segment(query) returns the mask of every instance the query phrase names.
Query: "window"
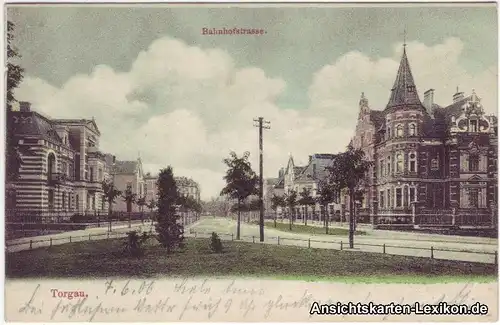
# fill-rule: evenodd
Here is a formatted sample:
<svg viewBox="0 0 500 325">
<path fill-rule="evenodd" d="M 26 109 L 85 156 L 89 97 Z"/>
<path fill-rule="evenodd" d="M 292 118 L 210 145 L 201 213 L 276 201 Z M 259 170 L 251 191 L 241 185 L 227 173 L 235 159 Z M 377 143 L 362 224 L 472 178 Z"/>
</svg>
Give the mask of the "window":
<svg viewBox="0 0 500 325">
<path fill-rule="evenodd" d="M 389 189 L 387 189 L 387 207 L 390 208 L 391 206 L 391 190 Z"/>
<path fill-rule="evenodd" d="M 477 120 L 470 120 L 469 123 L 469 132 L 477 132 Z"/>
<path fill-rule="evenodd" d="M 93 167 L 90 167 L 90 173 L 89 171 L 90 177 L 90 181 L 93 182 L 94 180 L 94 171 Z"/>
<path fill-rule="evenodd" d="M 384 175 L 384 161 L 382 158 L 379 162 L 379 177 L 383 177 Z"/>
<path fill-rule="evenodd" d="M 391 156 L 388 156 L 387 159 L 387 165 L 386 174 L 388 177 L 391 173 Z"/>
<path fill-rule="evenodd" d="M 415 86 L 407 86 L 407 91 L 410 93 L 414 92 L 415 88 Z"/>
<path fill-rule="evenodd" d="M 411 202 L 415 202 L 416 200 L 416 192 L 414 187 L 410 187 L 409 190 L 409 200 L 410 204 Z"/>
<path fill-rule="evenodd" d="M 397 124 L 396 131 L 396 136 L 399 137 L 403 137 L 404 135 L 403 125 L 399 124 L 398 126 Z"/>
<path fill-rule="evenodd" d="M 409 155 L 409 171 L 412 172 L 416 172 L 416 154 L 415 152 L 411 152 Z"/>
<path fill-rule="evenodd" d="M 409 128 L 409 135 L 411 136 L 415 136 L 416 134 L 416 125 L 414 123 L 410 123 Z"/>
<path fill-rule="evenodd" d="M 396 172 L 403 172 L 404 168 L 404 164 L 403 155 L 402 153 L 398 153 L 396 156 Z"/>
<path fill-rule="evenodd" d="M 92 210 L 95 210 L 96 208 L 96 199 L 95 195 L 96 194 L 92 195 Z"/>
<path fill-rule="evenodd" d="M 48 202 L 49 210 L 51 210 L 51 212 L 54 208 L 54 190 L 50 189 L 48 192 Z"/>
<path fill-rule="evenodd" d="M 438 157 L 435 157 L 435 158 L 431 160 L 431 170 L 435 171 L 438 170 L 439 170 L 439 161 Z"/>
<path fill-rule="evenodd" d="M 400 188 L 396 188 L 396 207 L 401 207 L 402 205 L 402 189 Z"/>
<path fill-rule="evenodd" d="M 479 170 L 479 156 L 476 154 L 471 154 L 469 157 L 469 171 L 473 171 L 474 172 Z"/>
<path fill-rule="evenodd" d="M 479 206 L 479 193 L 478 189 L 470 189 L 469 192 L 469 207 L 476 208 L 480 207 Z"/>
<path fill-rule="evenodd" d="M 380 197 L 379 201 L 380 200 L 379 204 L 380 208 L 384 208 L 384 191 L 380 191 Z"/>
<path fill-rule="evenodd" d="M 66 210 L 66 203 L 65 205 L 66 201 L 66 193 L 63 192 L 62 195 L 62 206 L 63 210 Z"/>
<path fill-rule="evenodd" d="M 391 128 L 389 127 L 387 127 L 387 133 L 386 136 L 388 140 L 391 136 Z"/>
<path fill-rule="evenodd" d="M 103 181 L 103 170 L 100 168 L 99 167 L 98 174 L 98 181 Z"/>
<path fill-rule="evenodd" d="M 48 156 L 47 167 L 47 173 L 48 181 L 52 181 L 53 179 L 53 174 L 56 172 L 55 167 L 55 155 L 52 153 L 51 152 Z"/>
<path fill-rule="evenodd" d="M 75 208 L 78 212 L 79 210 L 79 195 L 76 195 L 75 198 Z"/>
</svg>

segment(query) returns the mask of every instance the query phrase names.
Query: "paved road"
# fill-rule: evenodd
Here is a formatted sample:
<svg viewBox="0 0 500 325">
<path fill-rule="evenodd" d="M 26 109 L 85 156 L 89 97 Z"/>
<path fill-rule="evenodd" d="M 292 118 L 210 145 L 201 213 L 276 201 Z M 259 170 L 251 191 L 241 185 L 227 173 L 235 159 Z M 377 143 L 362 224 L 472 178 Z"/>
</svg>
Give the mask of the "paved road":
<svg viewBox="0 0 500 325">
<path fill-rule="evenodd" d="M 381 230 L 369 230 L 366 235 L 355 236 L 355 250 L 382 253 L 384 243 L 386 247 L 386 254 L 431 257 L 431 247 L 433 247 L 434 258 L 442 259 L 479 262 L 494 263 L 494 254 L 498 249 L 498 239 L 487 238 L 414 233 L 408 232 L 394 232 Z M 348 245 L 348 236 L 318 235 L 285 232 L 266 227 L 265 232 L 265 244 L 278 244 L 278 235 L 280 239 L 280 244 L 302 246 L 306 247 L 310 244 L 307 239 L 311 239 L 310 247 L 321 248 L 340 249 L 341 241 L 344 250 Z M 190 228 L 200 237 L 202 233 L 209 234 L 213 232 L 230 235 L 220 236 L 225 239 L 231 239 L 231 234 L 236 234 L 236 222 L 230 219 L 209 217 L 203 219 L 197 224 Z M 257 225 L 242 223 L 241 228 L 241 236 L 244 241 L 259 241 L 259 229 Z M 465 250 L 490 254 L 483 254 L 463 252 Z M 439 250 L 457 250 L 455 252 Z"/>
<path fill-rule="evenodd" d="M 30 241 L 31 243 L 31 248 L 35 248 L 44 247 L 52 245 L 59 245 L 71 242 L 85 241 L 92 240 L 98 240 L 110 238 L 116 238 L 125 237 L 127 232 L 132 230 L 136 230 L 140 232 L 145 231 L 150 231 L 153 229 L 150 223 L 134 222 L 129 229 L 128 224 L 113 225 L 112 232 L 108 232 L 106 227 L 96 228 L 89 228 L 82 230 L 73 231 L 54 234 L 41 236 L 18 238 L 20 239 L 8 240 L 6 243 L 6 252 L 16 252 L 30 249 Z M 189 232 L 190 227 L 196 224 L 196 222 L 186 227 L 185 231 Z M 52 244 L 50 241 L 52 238 Z"/>
</svg>

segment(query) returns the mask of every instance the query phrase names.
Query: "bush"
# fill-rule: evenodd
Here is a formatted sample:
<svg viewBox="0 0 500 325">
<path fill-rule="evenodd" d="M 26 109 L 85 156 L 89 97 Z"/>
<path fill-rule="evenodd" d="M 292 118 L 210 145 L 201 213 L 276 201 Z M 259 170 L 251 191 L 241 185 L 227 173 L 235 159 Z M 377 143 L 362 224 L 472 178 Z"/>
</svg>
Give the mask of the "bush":
<svg viewBox="0 0 500 325">
<path fill-rule="evenodd" d="M 213 252 L 218 253 L 222 253 L 223 249 L 221 241 L 218 235 L 214 232 L 212 232 L 210 246 Z"/>
<path fill-rule="evenodd" d="M 131 256 L 138 257 L 142 256 L 143 252 L 142 245 L 150 236 L 148 233 L 145 232 L 144 231 L 140 237 L 137 231 L 129 231 L 131 232 L 127 232 L 127 240 L 125 243 L 126 248 L 126 252 Z"/>
</svg>

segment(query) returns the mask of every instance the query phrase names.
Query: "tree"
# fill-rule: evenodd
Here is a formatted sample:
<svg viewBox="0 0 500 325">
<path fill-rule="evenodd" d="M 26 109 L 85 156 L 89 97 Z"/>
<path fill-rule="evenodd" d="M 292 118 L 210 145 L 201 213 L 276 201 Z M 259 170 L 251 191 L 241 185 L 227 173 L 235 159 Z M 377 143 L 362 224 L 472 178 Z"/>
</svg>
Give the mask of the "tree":
<svg viewBox="0 0 500 325">
<path fill-rule="evenodd" d="M 138 198 L 136 203 L 139 207 L 141 215 L 141 223 L 145 222 L 144 221 L 143 216 L 144 207 L 147 205 L 146 199 L 143 195 L 143 197 Z"/>
<path fill-rule="evenodd" d="M 151 199 L 148 203 L 147 206 L 150 210 L 151 225 L 152 225 L 154 220 L 153 211 L 157 206 L 157 201 L 156 203 L 155 199 Z"/>
<path fill-rule="evenodd" d="M 303 188 L 302 192 L 300 192 L 300 196 L 299 203 L 300 205 L 304 205 L 306 207 L 305 212 L 306 210 L 304 218 L 305 225 L 307 225 L 308 213 L 308 207 L 311 206 L 315 205 L 315 201 L 313 197 L 311 195 L 311 189 L 309 188 Z"/>
<path fill-rule="evenodd" d="M 360 182 L 362 182 L 373 163 L 373 162 L 366 160 L 363 150 L 359 149 L 354 149 L 352 145 L 349 145 L 346 151 L 337 155 L 333 160 L 331 166 L 326 167 L 329 172 L 329 182 L 335 186 L 338 191 L 345 189 L 348 191 L 349 199 L 349 242 L 350 248 L 354 248 L 354 209 L 356 192 Z"/>
<path fill-rule="evenodd" d="M 131 220 L 132 204 L 136 202 L 136 199 L 137 195 L 132 191 L 132 187 L 131 185 L 127 185 L 126 191 L 122 194 L 122 198 L 125 203 L 126 201 L 126 205 L 128 216 L 128 220 L 129 228 L 131 228 Z"/>
<path fill-rule="evenodd" d="M 280 207 L 284 208 L 285 206 L 284 198 L 275 194 L 274 193 L 271 199 L 271 205 L 272 211 L 273 209 L 275 213 L 274 224 L 275 229 L 277 226 L 277 216 L 278 212 L 277 211 L 278 207 Z"/>
<path fill-rule="evenodd" d="M 237 211 L 238 215 L 237 220 L 237 240 L 241 239 L 240 238 L 241 214 L 241 208 L 242 204 L 250 195 L 258 193 L 257 185 L 258 183 L 258 178 L 255 172 L 252 170 L 250 162 L 248 160 L 250 154 L 249 152 L 245 152 L 242 157 L 238 157 L 235 152 L 231 152 L 230 157 L 223 160 L 228 168 L 224 177 L 223 177 L 226 182 L 226 186 L 222 190 L 220 194 L 223 195 L 227 195 L 232 198 L 237 200 Z"/>
<path fill-rule="evenodd" d="M 323 207 L 325 214 L 325 224 L 326 234 L 328 234 L 328 223 L 329 219 L 328 206 L 330 203 L 334 202 L 337 196 L 337 190 L 334 184 L 331 184 L 326 181 L 323 181 L 319 183 L 318 198 L 318 203 Z"/>
<path fill-rule="evenodd" d="M 178 223 L 179 215 L 178 217 L 176 204 L 177 204 L 179 195 L 177 189 L 176 183 L 173 174 L 172 167 L 168 167 L 161 170 L 157 181 L 158 195 L 158 207 L 157 222 L 155 227 L 158 234 L 158 240 L 163 247 L 167 249 L 167 254 L 169 254 L 177 247 L 182 247 L 184 239 L 184 226 Z"/>
<path fill-rule="evenodd" d="M 23 78 L 24 69 L 16 62 L 21 56 L 17 48 L 13 45 L 15 25 L 11 21 L 7 21 L 7 65 L 6 102 L 7 110 L 6 137 L 5 141 L 6 148 L 5 152 L 6 174 L 6 209 L 15 209 L 16 194 L 12 183 L 16 181 L 19 177 L 20 166 L 23 162 L 19 147 L 15 136 L 17 124 L 11 123 L 12 107 L 13 103 L 17 102 L 14 96 L 14 92 L 21 82 Z"/>
<path fill-rule="evenodd" d="M 106 200 L 108 204 L 109 229 L 110 232 L 111 230 L 112 218 L 112 206 L 115 201 L 116 198 L 121 195 L 121 191 L 117 190 L 114 186 L 114 183 L 106 180 L 102 182 L 102 186 L 104 197 Z"/>
<path fill-rule="evenodd" d="M 295 216 L 295 207 L 297 203 L 297 192 L 293 190 L 292 190 L 288 192 L 285 197 L 286 204 L 287 204 L 290 210 L 289 223 L 289 229 L 292 230 L 292 224 L 294 220 Z"/>
</svg>

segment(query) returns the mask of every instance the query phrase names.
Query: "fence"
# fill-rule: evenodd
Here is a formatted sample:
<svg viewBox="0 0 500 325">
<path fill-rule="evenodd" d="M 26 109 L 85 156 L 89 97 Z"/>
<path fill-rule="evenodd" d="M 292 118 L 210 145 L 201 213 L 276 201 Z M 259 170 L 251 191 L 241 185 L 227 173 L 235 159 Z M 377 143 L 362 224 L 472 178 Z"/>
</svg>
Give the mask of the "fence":
<svg viewBox="0 0 500 325">
<path fill-rule="evenodd" d="M 491 252 L 453 249 L 437 248 L 433 246 L 425 247 L 400 246 L 383 244 L 376 244 L 356 243 L 355 246 L 373 247 L 377 249 L 368 251 L 371 252 L 394 255 L 403 255 L 410 256 L 405 254 L 392 254 L 387 250 L 406 249 L 416 250 L 424 252 L 429 252 L 423 256 L 428 257 L 434 260 L 436 252 L 442 252 L 468 254 L 473 254 L 487 256 L 493 256 L 492 261 L 484 262 L 497 265 L 498 261 L 498 251 Z M 298 246 L 303 246 L 291 244 L 290 242 L 302 242 L 307 248 L 326 248 L 340 250 L 349 249 L 349 243 L 342 240 L 333 241 L 298 238 L 276 236 L 278 237 L 266 237 L 267 241 L 262 244 L 274 244 L 269 241 L 274 240 L 277 245 Z M 207 238 L 211 236 L 212 232 L 197 232 L 190 228 L 190 233 L 194 238 L 198 237 Z M 259 243 L 259 236 L 240 236 L 240 240 L 251 241 L 254 243 Z M 233 233 L 229 234 L 218 234 L 221 239 L 235 241 L 236 237 Z M 322 247 L 313 247 L 313 243 L 323 244 Z M 422 257 L 418 255 L 413 256 Z M 285 243 L 287 240 L 289 243 Z"/>
</svg>

